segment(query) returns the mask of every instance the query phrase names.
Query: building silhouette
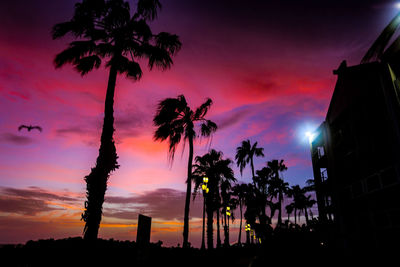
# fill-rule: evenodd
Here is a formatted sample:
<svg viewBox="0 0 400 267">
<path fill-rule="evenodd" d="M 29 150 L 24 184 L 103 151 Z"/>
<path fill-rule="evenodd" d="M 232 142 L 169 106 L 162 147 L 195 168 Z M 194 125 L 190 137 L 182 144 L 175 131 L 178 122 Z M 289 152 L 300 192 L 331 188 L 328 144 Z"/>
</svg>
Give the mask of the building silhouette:
<svg viewBox="0 0 400 267">
<path fill-rule="evenodd" d="M 321 222 L 334 222 L 333 236 L 337 245 L 345 249 L 381 248 L 392 247 L 394 243 L 399 247 L 400 235 L 400 82 L 391 67 L 387 63 L 376 62 L 347 67 L 345 60 L 334 73 L 338 78 L 325 120 L 316 131 L 310 143 L 319 216 Z"/>
</svg>

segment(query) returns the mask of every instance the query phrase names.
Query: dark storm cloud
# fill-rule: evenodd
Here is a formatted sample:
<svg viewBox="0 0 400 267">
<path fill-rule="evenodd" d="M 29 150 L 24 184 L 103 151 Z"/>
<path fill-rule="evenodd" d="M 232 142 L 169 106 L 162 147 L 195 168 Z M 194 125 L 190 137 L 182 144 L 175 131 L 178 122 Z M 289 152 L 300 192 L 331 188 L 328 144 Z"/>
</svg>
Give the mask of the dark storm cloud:
<svg viewBox="0 0 400 267">
<path fill-rule="evenodd" d="M 66 196 L 54 194 L 46 191 L 37 187 L 30 187 L 27 189 L 20 189 L 4 187 L 0 187 L 0 212 L 14 213 L 33 216 L 37 214 L 37 213 L 55 210 L 60 210 L 61 208 L 54 207 L 49 205 L 48 201 L 58 201 L 72 203 L 76 201 L 77 199 Z"/>
<path fill-rule="evenodd" d="M 153 191 L 149 191 L 139 196 L 127 197 L 106 197 L 105 203 L 110 204 L 118 204 L 119 208 L 109 208 L 105 209 L 105 216 L 126 219 L 137 219 L 137 213 L 143 213 L 155 218 L 167 220 L 182 220 L 183 218 L 185 199 L 186 193 L 178 190 L 166 188 L 160 188 Z M 198 196 L 196 200 L 191 202 L 191 217 L 201 217 L 201 212 L 202 206 L 199 200 L 202 196 Z"/>
<path fill-rule="evenodd" d="M 7 143 L 11 143 L 21 145 L 25 145 L 29 144 L 33 142 L 33 139 L 29 137 L 25 136 L 18 135 L 11 133 L 4 133 L 0 135 L 0 142 Z"/>
</svg>

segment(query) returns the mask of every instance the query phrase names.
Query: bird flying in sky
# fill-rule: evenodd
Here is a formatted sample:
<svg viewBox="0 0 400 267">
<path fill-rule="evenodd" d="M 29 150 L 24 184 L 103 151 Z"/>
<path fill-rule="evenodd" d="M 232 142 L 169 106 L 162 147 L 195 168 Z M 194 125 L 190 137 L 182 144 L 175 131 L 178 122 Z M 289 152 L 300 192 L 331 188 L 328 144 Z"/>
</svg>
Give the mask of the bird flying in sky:
<svg viewBox="0 0 400 267">
<path fill-rule="evenodd" d="M 41 133 L 42 132 L 42 128 L 40 126 L 36 126 L 28 125 L 30 126 L 25 125 L 21 125 L 18 127 L 18 131 L 20 131 L 24 128 L 26 128 L 28 131 L 29 132 L 34 129 L 38 129 Z"/>
</svg>

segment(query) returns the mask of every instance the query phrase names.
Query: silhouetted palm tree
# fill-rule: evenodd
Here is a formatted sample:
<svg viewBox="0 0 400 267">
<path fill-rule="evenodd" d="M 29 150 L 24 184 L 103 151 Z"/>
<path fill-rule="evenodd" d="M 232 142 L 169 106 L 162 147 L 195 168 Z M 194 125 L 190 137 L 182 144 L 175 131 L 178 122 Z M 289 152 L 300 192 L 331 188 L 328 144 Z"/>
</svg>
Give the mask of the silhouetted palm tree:
<svg viewBox="0 0 400 267">
<path fill-rule="evenodd" d="M 259 204 L 257 200 L 255 190 L 256 190 L 254 185 L 249 183 L 250 184 L 246 184 L 245 199 L 244 204 L 245 202 L 246 207 L 245 214 L 244 212 L 244 217 L 246 221 L 246 224 L 250 224 L 250 226 L 251 226 L 253 230 L 256 224 L 256 220 L 257 216 L 259 216 L 260 212 L 259 208 Z M 250 233 L 246 231 L 246 243 L 249 244 L 250 242 Z"/>
<path fill-rule="evenodd" d="M 247 189 L 247 184 L 236 184 L 233 188 L 232 187 L 233 195 L 237 197 L 237 201 L 239 206 L 240 212 L 240 223 L 238 239 L 238 243 L 240 246 L 241 242 L 242 224 L 243 213 L 242 213 L 244 201 L 245 201 L 245 197 Z"/>
<path fill-rule="evenodd" d="M 296 223 L 296 212 L 298 209 L 299 213 L 304 212 L 305 217 L 307 225 L 309 223 L 308 210 L 314 206 L 316 202 L 314 199 L 312 199 L 310 195 L 306 195 L 307 191 L 308 193 L 310 188 L 306 187 L 301 188 L 299 185 L 295 185 L 290 188 L 288 192 L 288 196 L 292 197 L 293 201 L 290 205 L 292 205 L 294 209 L 295 217 L 295 225 Z"/>
<path fill-rule="evenodd" d="M 252 174 L 252 178 L 254 178 L 255 177 L 254 164 L 253 160 L 254 156 L 259 157 L 264 157 L 263 148 L 261 148 L 257 147 L 258 142 L 255 142 L 252 146 L 249 140 L 242 141 L 242 145 L 236 148 L 236 152 L 235 159 L 238 167 L 240 167 L 240 172 L 242 176 L 242 174 L 243 170 L 246 166 L 249 162 L 250 163 Z"/>
<path fill-rule="evenodd" d="M 269 191 L 270 195 L 278 198 L 278 220 L 277 224 L 280 225 L 282 224 L 282 207 L 283 197 L 284 195 L 287 191 L 288 187 L 288 183 L 284 182 L 282 178 L 281 179 L 279 173 L 283 171 L 287 170 L 287 168 L 284 163 L 283 159 L 279 161 L 278 160 L 274 160 L 267 162 L 268 167 L 270 168 L 273 175 L 273 177 L 270 181 Z"/>
<path fill-rule="evenodd" d="M 294 203 L 291 203 L 285 206 L 285 207 L 288 217 L 288 223 L 290 223 L 290 216 L 291 214 L 295 209 Z M 296 220 L 295 218 L 295 222 L 296 224 Z"/>
<path fill-rule="evenodd" d="M 270 218 L 268 218 L 265 211 L 266 207 L 269 202 L 267 199 L 268 195 L 268 185 L 270 184 L 271 180 L 271 175 L 273 174 L 273 170 L 269 167 L 265 167 L 260 170 L 256 170 L 256 175 L 253 179 L 253 183 L 254 183 L 256 189 L 255 191 L 257 199 L 258 204 L 259 203 L 260 207 L 260 211 L 261 213 L 259 218 L 261 226 L 265 227 L 267 223 L 270 223 Z M 273 210 L 272 207 L 271 210 Z"/>
<path fill-rule="evenodd" d="M 235 181 L 234 174 L 230 166 L 233 162 L 229 159 L 223 159 L 223 152 L 218 152 L 213 149 L 202 156 L 197 156 L 195 159 L 196 164 L 194 166 L 193 177 L 201 177 L 207 176 L 209 180 L 208 181 L 209 192 L 206 196 L 207 227 L 207 245 L 208 249 L 213 249 L 213 213 L 217 211 L 217 227 L 219 223 L 220 197 L 219 188 L 222 182 L 228 182 L 230 183 Z M 195 186 L 194 191 L 197 192 L 201 185 L 201 180 L 198 178 L 195 181 Z"/>
<path fill-rule="evenodd" d="M 297 222 L 297 212 L 299 205 L 299 199 L 300 199 L 303 192 L 300 186 L 299 185 L 295 185 L 290 187 L 289 187 L 287 191 L 287 195 L 292 198 L 292 203 L 285 207 L 288 208 L 288 206 L 290 206 L 289 210 L 290 209 L 294 211 L 294 223 L 296 226 Z"/>
<path fill-rule="evenodd" d="M 304 212 L 306 220 L 307 226 L 309 223 L 308 209 L 309 209 L 315 205 L 316 202 L 313 198 L 312 200 L 310 195 L 303 195 L 303 197 L 301 199 L 300 206 Z"/>
<path fill-rule="evenodd" d="M 233 180 L 228 180 L 226 179 L 220 183 L 220 188 L 222 204 L 222 208 L 221 212 L 223 216 L 222 216 L 224 223 L 224 246 L 227 247 L 229 246 L 229 217 L 234 215 L 233 211 L 236 207 L 236 199 L 232 198 L 232 186 L 231 181 L 235 181 Z M 230 212 L 230 216 L 227 215 L 227 212 Z"/>
<path fill-rule="evenodd" d="M 306 192 L 310 192 L 315 191 L 315 184 L 314 179 L 308 179 L 306 182 L 306 187 L 305 185 L 304 189 Z"/>
<path fill-rule="evenodd" d="M 159 103 L 156 115 L 153 120 L 154 124 L 157 128 L 154 134 L 154 139 L 157 140 L 164 141 L 168 139 L 169 145 L 169 159 L 172 163 L 175 154 L 176 148 L 183 137 L 189 144 L 189 153 L 187 177 L 186 183 L 187 183 L 184 218 L 183 243 L 183 247 L 188 247 L 189 222 L 189 211 L 190 205 L 192 164 L 193 158 L 193 146 L 194 140 L 198 135 L 195 131 L 195 123 L 200 123 L 200 136 L 208 137 L 217 130 L 217 125 L 210 120 L 204 119 L 207 113 L 212 104 L 212 100 L 208 99 L 194 111 L 189 107 L 184 96 L 180 95 L 176 98 L 169 98 L 165 99 Z"/>
<path fill-rule="evenodd" d="M 147 23 L 156 18 L 158 10 L 161 6 L 158 0 L 139 0 L 135 13 L 131 15 L 129 4 L 122 0 L 85 0 L 75 5 L 73 18 L 69 21 L 57 24 L 53 27 L 52 34 L 53 39 L 58 39 L 70 33 L 75 40 L 65 50 L 55 56 L 54 62 L 55 67 L 59 68 L 68 63 L 72 64 L 82 76 L 93 70 L 100 67 L 102 60 L 106 60 L 106 65 L 109 69 L 109 75 L 105 102 L 104 119 L 101 137 L 101 143 L 95 167 L 91 171 L 85 178 L 87 186 L 85 210 L 81 217 L 85 221 L 84 238 L 92 240 L 97 238 L 102 212 L 102 207 L 108 179 L 111 172 L 118 168 L 116 151 L 113 137 L 114 129 L 114 121 L 113 112 L 114 96 L 117 74 L 122 74 L 133 80 L 139 80 L 142 75 L 142 70 L 136 59 L 147 58 L 149 68 L 157 67 L 164 70 L 172 65 L 172 56 L 182 47 L 178 36 L 163 32 L 154 35 Z"/>
<path fill-rule="evenodd" d="M 192 167 L 194 167 L 194 169 L 192 173 L 192 180 L 194 181 L 195 185 L 193 195 L 193 201 L 197 195 L 198 191 L 200 190 L 202 191 L 203 201 L 203 205 L 202 224 L 202 238 L 201 249 L 205 249 L 205 221 L 206 201 L 207 195 L 209 192 L 209 188 L 205 182 L 204 184 L 204 178 L 208 178 L 206 172 L 203 172 L 197 168 L 196 169 L 196 164 Z M 208 193 L 206 190 L 208 187 Z M 205 186 L 205 188 L 202 187 Z"/>
</svg>

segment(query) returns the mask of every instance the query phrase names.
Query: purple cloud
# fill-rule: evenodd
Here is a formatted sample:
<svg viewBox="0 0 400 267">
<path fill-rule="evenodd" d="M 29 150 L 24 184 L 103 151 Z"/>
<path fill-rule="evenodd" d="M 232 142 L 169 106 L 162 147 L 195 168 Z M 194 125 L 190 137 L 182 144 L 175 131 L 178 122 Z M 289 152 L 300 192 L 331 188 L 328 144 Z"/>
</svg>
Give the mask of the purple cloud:
<svg viewBox="0 0 400 267">
<path fill-rule="evenodd" d="M 153 191 L 149 191 L 139 196 L 125 197 L 110 196 L 106 198 L 105 202 L 108 204 L 116 204 L 120 206 L 117 208 L 113 208 L 109 207 L 105 209 L 104 216 L 125 219 L 137 219 L 137 214 L 142 213 L 155 218 L 167 220 L 183 220 L 185 199 L 186 192 L 167 188 L 160 188 Z M 201 196 L 198 196 L 195 201 L 191 201 L 191 211 L 190 213 L 191 217 L 196 217 L 201 218 L 202 206 Z"/>
<path fill-rule="evenodd" d="M 34 141 L 30 137 L 22 136 L 11 133 L 2 133 L 4 134 L 0 135 L 0 142 L 17 144 L 20 145 L 26 145 L 31 143 Z"/>
</svg>

